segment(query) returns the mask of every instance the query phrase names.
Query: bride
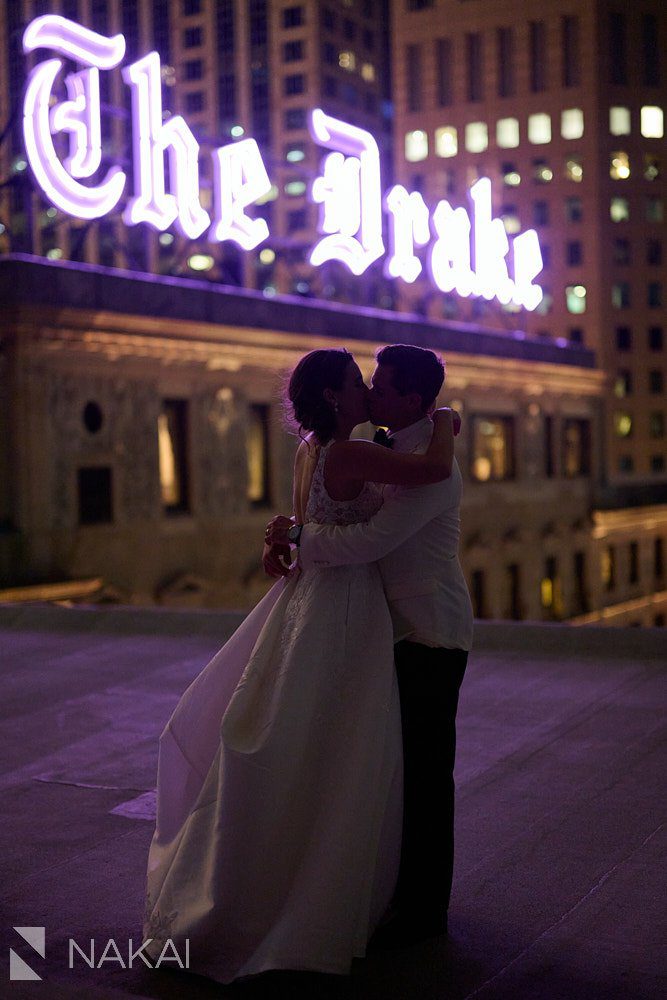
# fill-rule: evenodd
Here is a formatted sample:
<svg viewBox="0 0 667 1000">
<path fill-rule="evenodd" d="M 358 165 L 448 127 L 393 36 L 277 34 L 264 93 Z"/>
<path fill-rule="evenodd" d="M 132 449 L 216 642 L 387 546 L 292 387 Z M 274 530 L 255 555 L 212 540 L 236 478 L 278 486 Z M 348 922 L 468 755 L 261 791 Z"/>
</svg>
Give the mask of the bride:
<svg viewBox="0 0 667 1000">
<path fill-rule="evenodd" d="M 144 951 L 156 959 L 167 941 L 189 942 L 190 970 L 224 983 L 269 970 L 284 969 L 349 974 L 352 958 L 364 956 L 367 942 L 389 906 L 399 870 L 402 811 L 402 754 L 400 709 L 393 660 L 393 629 L 376 564 L 288 572 L 280 578 L 184 693 L 160 737 L 157 785 L 157 819 L 148 859 L 146 906 L 143 930 Z M 297 364 L 287 391 L 302 438 L 294 464 L 294 520 L 346 524 L 368 520 L 382 504 L 379 484 L 421 485 L 447 478 L 452 466 L 453 438 L 451 410 L 436 410 L 432 443 L 424 455 L 398 454 L 370 442 L 348 440 L 353 427 L 368 420 L 368 390 L 353 356 L 344 350 L 313 350 Z M 336 461 L 336 449 L 345 449 L 344 462 Z"/>
</svg>

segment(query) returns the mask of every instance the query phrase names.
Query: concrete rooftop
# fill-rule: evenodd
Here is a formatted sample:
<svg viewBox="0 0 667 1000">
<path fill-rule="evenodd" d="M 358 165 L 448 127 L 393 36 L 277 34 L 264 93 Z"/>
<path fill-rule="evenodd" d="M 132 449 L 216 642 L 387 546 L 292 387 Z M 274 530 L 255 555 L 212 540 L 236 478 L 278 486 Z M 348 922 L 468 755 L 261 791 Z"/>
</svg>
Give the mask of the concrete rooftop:
<svg viewBox="0 0 667 1000">
<path fill-rule="evenodd" d="M 69 937 L 84 945 L 95 938 L 98 957 L 110 937 L 127 953 L 128 937 L 140 944 L 146 854 L 152 832 L 151 811 L 159 733 L 183 689 L 222 644 L 241 616 L 230 613 L 0 605 L 2 827 L 0 833 L 3 980 L 0 994 L 12 1000 L 35 997 L 62 1000 L 235 997 L 424 1000 L 644 1000 L 667 996 L 665 920 L 667 838 L 664 827 L 666 662 L 664 630 L 612 629 L 479 622 L 461 698 L 459 719 L 457 859 L 448 938 L 355 962 L 349 978 L 300 973 L 271 973 L 229 988 L 179 970 L 123 969 L 111 962 L 91 971 L 81 960 L 70 970 L 66 964 Z M 48 982 L 9 982 L 10 946 Z M 41 959 L 12 929 L 16 926 L 46 927 L 46 959 Z"/>
</svg>

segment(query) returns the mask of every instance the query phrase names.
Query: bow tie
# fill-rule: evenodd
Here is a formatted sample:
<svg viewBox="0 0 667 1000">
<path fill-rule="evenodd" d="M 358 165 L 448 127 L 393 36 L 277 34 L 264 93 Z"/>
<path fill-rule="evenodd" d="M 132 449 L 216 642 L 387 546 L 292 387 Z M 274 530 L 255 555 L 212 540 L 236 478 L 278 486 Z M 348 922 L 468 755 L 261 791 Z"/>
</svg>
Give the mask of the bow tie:
<svg viewBox="0 0 667 1000">
<path fill-rule="evenodd" d="M 378 428 L 375 433 L 373 440 L 374 442 L 386 447 L 392 448 L 394 444 L 393 438 L 388 437 L 387 432 L 382 428 Z"/>
</svg>

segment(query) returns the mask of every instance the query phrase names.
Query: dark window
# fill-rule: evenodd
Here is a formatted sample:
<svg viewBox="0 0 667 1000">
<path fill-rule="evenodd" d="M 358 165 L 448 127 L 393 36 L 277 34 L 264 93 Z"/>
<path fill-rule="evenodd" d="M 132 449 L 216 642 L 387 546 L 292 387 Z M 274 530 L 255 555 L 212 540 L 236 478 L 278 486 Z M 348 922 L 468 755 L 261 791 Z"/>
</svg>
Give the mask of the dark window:
<svg viewBox="0 0 667 1000">
<path fill-rule="evenodd" d="M 586 574 L 586 565 L 585 552 L 581 551 L 575 551 L 574 556 L 574 579 L 573 614 L 586 614 L 590 609 L 587 595 Z"/>
<path fill-rule="evenodd" d="M 251 50 L 267 46 L 268 32 L 268 7 L 267 0 L 249 0 L 248 6 L 249 36 Z"/>
<path fill-rule="evenodd" d="M 533 205 L 533 224 L 536 226 L 545 226 L 549 224 L 549 204 L 545 201 L 536 201 Z"/>
<path fill-rule="evenodd" d="M 634 541 L 629 543 L 629 575 L 628 577 L 629 583 L 637 583 L 639 580 L 639 547 L 637 542 Z"/>
<path fill-rule="evenodd" d="M 289 62 L 298 61 L 304 59 L 304 42 L 301 40 L 289 41 L 283 45 L 283 62 Z"/>
<path fill-rule="evenodd" d="M 158 419 L 159 465 L 162 507 L 166 514 L 185 513 L 189 511 L 188 412 L 188 401 L 180 399 L 165 399 Z"/>
<path fill-rule="evenodd" d="M 564 88 L 577 86 L 581 83 L 580 60 L 579 19 L 576 15 L 562 17 L 562 80 Z"/>
<path fill-rule="evenodd" d="M 82 417 L 84 425 L 90 434 L 94 434 L 98 433 L 102 426 L 103 422 L 103 414 L 99 404 L 93 401 L 89 401 L 84 408 Z"/>
<path fill-rule="evenodd" d="M 618 371 L 615 383 L 615 395 L 619 398 L 624 398 L 632 394 L 632 373 L 625 369 L 623 369 Z"/>
<path fill-rule="evenodd" d="M 270 494 L 270 474 L 269 459 L 270 455 L 269 436 L 269 406 L 265 404 L 251 404 L 249 408 L 246 436 L 247 471 L 247 497 L 252 504 L 257 506 L 269 504 L 271 499 Z"/>
<path fill-rule="evenodd" d="M 110 467 L 86 467 L 78 469 L 78 516 L 79 524 L 109 523 L 113 521 L 112 482 L 112 471 Z"/>
<path fill-rule="evenodd" d="M 204 94 L 200 91 L 194 91 L 196 92 L 186 93 L 185 98 L 185 107 L 187 112 L 192 113 L 201 112 L 204 108 Z"/>
<path fill-rule="evenodd" d="M 616 238 L 613 243 L 613 260 L 616 265 L 629 265 L 631 262 L 631 247 L 630 240 L 625 238 Z"/>
<path fill-rule="evenodd" d="M 507 609 L 507 617 L 513 620 L 521 620 L 521 610 L 520 581 L 520 565 L 513 563 L 507 566 L 506 570 L 507 592 L 509 599 L 509 606 Z"/>
<path fill-rule="evenodd" d="M 299 26 L 303 23 L 303 8 L 300 6 L 293 6 L 283 9 L 283 27 L 287 29 Z"/>
<path fill-rule="evenodd" d="M 515 475 L 514 458 L 514 421 L 512 417 L 491 415 L 476 415 L 472 417 L 471 454 L 471 477 L 478 482 L 512 479 Z"/>
<path fill-rule="evenodd" d="M 215 8 L 217 17 L 216 32 L 217 49 L 220 54 L 224 53 L 227 54 L 234 52 L 235 38 L 234 7 L 234 0 L 216 0 Z"/>
<path fill-rule="evenodd" d="M 220 118 L 223 123 L 230 123 L 237 117 L 236 110 L 236 87 L 235 76 L 232 74 L 225 74 L 219 77 L 218 85 L 219 113 Z"/>
<path fill-rule="evenodd" d="M 648 86 L 660 86 L 660 48 L 659 41 L 660 37 L 657 16 L 645 13 L 642 17 L 642 44 L 643 66 L 643 83 Z"/>
<path fill-rule="evenodd" d="M 498 97 L 510 97 L 515 95 L 515 83 L 514 68 L 515 64 L 514 41 L 514 30 L 509 27 L 502 27 L 497 29 L 496 38 L 497 43 L 498 91 Z"/>
<path fill-rule="evenodd" d="M 574 343 L 583 343 L 584 337 L 583 333 L 583 329 L 577 327 L 575 328 L 569 328 L 568 334 L 570 341 Z"/>
<path fill-rule="evenodd" d="M 544 417 L 544 444 L 545 466 L 545 474 L 548 478 L 552 478 L 555 474 L 554 461 L 554 419 L 550 414 Z"/>
<path fill-rule="evenodd" d="M 364 28 L 363 35 L 363 44 L 365 49 L 369 51 L 373 51 L 375 44 L 375 37 L 373 31 Z"/>
<path fill-rule="evenodd" d="M 562 465 L 563 475 L 567 478 L 573 478 L 590 474 L 590 422 L 584 419 L 568 418 L 563 421 L 562 456 Z"/>
<path fill-rule="evenodd" d="M 481 33 L 466 33 L 466 65 L 467 101 L 481 101 L 483 96 L 483 42 Z"/>
<path fill-rule="evenodd" d="M 336 15 L 334 11 L 327 7 L 324 7 L 322 15 L 324 28 L 330 31 L 335 31 L 336 27 Z"/>
<path fill-rule="evenodd" d="M 657 581 L 662 580 L 664 573 L 664 547 L 662 537 L 657 537 L 654 539 L 653 550 L 653 564 L 654 576 Z"/>
<path fill-rule="evenodd" d="M 664 471 L 665 467 L 665 459 L 663 454 L 651 456 L 650 463 L 650 467 L 652 472 L 656 472 L 660 473 Z"/>
<path fill-rule="evenodd" d="M 647 288 L 647 303 L 650 308 L 660 308 L 662 305 L 663 294 L 662 296 L 662 282 L 649 282 Z"/>
<path fill-rule="evenodd" d="M 323 91 L 325 96 L 333 98 L 337 97 L 337 80 L 329 75 L 325 75 L 323 81 Z"/>
<path fill-rule="evenodd" d="M 611 287 L 611 299 L 613 307 L 617 309 L 624 309 L 630 307 L 631 295 L 630 283 L 626 281 L 614 282 Z"/>
<path fill-rule="evenodd" d="M 182 8 L 184 17 L 198 14 L 201 12 L 201 0 L 183 0 Z"/>
<path fill-rule="evenodd" d="M 653 326 L 648 329 L 648 339 L 649 349 L 653 351 L 661 351 L 663 348 L 663 328 L 660 326 Z"/>
<path fill-rule="evenodd" d="M 170 4 L 169 0 L 153 0 L 152 7 L 153 21 L 152 44 L 159 53 L 162 65 L 171 64 L 171 45 Z M 108 12 L 105 8 L 104 18 L 99 22 L 95 9 L 103 6 L 108 9 L 109 4 L 105 1 L 104 6 L 96 0 L 91 6 L 91 23 L 95 30 L 103 34 L 107 34 Z M 110 73 L 101 74 L 101 78 L 107 77 L 108 82 L 110 82 Z"/>
<path fill-rule="evenodd" d="M 307 224 L 307 214 L 305 209 L 300 209 L 296 210 L 290 211 L 287 214 L 287 227 L 289 232 L 295 232 L 306 228 Z"/>
<path fill-rule="evenodd" d="M 543 21 L 530 22 L 530 83 L 531 91 L 536 92 L 544 91 L 547 85 L 546 44 L 546 27 Z"/>
<path fill-rule="evenodd" d="M 183 40 L 184 48 L 200 47 L 202 43 L 202 31 L 200 27 L 192 27 L 186 29 L 183 34 Z"/>
<path fill-rule="evenodd" d="M 203 62 L 200 60 L 190 60 L 185 62 L 185 80 L 200 80 L 203 76 Z"/>
<path fill-rule="evenodd" d="M 305 76 L 302 74 L 292 74 L 284 77 L 284 93 L 286 96 L 297 95 L 303 93 L 305 88 Z"/>
<path fill-rule="evenodd" d="M 325 42 L 323 46 L 323 58 L 325 63 L 329 65 L 337 65 L 338 61 L 337 47 L 332 42 Z"/>
<path fill-rule="evenodd" d="M 653 439 L 659 439 L 664 437 L 665 431 L 665 414 L 661 411 L 654 411 L 649 414 L 649 436 Z"/>
<path fill-rule="evenodd" d="M 434 0 L 407 0 L 407 7 L 408 11 L 420 11 L 432 7 L 434 3 Z"/>
<path fill-rule="evenodd" d="M 647 239 L 647 246 L 646 257 L 648 265 L 662 265 L 663 260 L 662 241 L 658 239 Z"/>
<path fill-rule="evenodd" d="M 421 45 L 407 45 L 405 50 L 406 68 L 407 94 L 407 110 L 411 112 L 420 110 L 422 105 L 422 78 Z"/>
<path fill-rule="evenodd" d="M 634 461 L 632 455 L 620 455 L 618 462 L 618 468 L 621 473 L 632 473 L 634 470 Z"/>
<path fill-rule="evenodd" d="M 343 19 L 343 33 L 346 40 L 353 41 L 356 36 L 356 26 L 354 22 L 348 18 Z"/>
<path fill-rule="evenodd" d="M 286 130 L 302 129 L 306 127 L 306 111 L 302 108 L 293 108 L 285 111 L 284 116 L 284 124 Z"/>
<path fill-rule="evenodd" d="M 435 45 L 436 73 L 436 97 L 438 105 L 442 107 L 451 105 L 452 101 L 452 43 L 450 39 L 437 39 Z"/>
<path fill-rule="evenodd" d="M 126 46 L 126 58 L 133 59 L 138 55 L 139 43 L 139 11 L 136 0 L 122 0 L 121 7 L 121 31 L 125 38 Z M 72 20 L 78 20 L 76 13 Z M 16 6 L 15 4 L 9 4 L 9 7 Z"/>
<path fill-rule="evenodd" d="M 570 222 L 580 222 L 583 218 L 583 206 L 582 199 L 575 196 L 565 198 L 565 208 L 566 220 Z"/>
<path fill-rule="evenodd" d="M 618 326 L 616 329 L 616 346 L 618 351 L 627 351 L 631 350 L 632 342 L 632 333 L 630 328 L 626 326 Z"/>
<path fill-rule="evenodd" d="M 627 85 L 627 35 L 626 14 L 616 11 L 609 13 L 609 27 L 611 83 L 617 85 Z"/>
<path fill-rule="evenodd" d="M 566 245 L 566 261 L 569 266 L 575 266 L 583 264 L 583 251 L 581 241 L 568 241 Z"/>
<path fill-rule="evenodd" d="M 486 609 L 485 578 L 483 570 L 473 570 L 471 578 L 471 595 L 474 613 L 475 618 L 485 618 L 487 614 Z"/>
<path fill-rule="evenodd" d="M 662 370 L 649 370 L 649 392 L 652 394 L 661 394 L 664 390 L 664 382 Z"/>
</svg>

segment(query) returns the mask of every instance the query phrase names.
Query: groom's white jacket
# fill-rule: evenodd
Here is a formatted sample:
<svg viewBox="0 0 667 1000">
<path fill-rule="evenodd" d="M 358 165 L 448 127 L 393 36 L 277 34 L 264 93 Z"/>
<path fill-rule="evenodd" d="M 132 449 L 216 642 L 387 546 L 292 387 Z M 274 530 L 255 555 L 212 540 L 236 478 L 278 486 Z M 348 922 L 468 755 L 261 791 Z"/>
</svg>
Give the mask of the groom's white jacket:
<svg viewBox="0 0 667 1000">
<path fill-rule="evenodd" d="M 472 644 L 473 612 L 467 587 L 458 557 L 460 526 L 459 510 L 462 487 L 460 470 L 455 458 L 450 478 L 439 483 L 418 487 L 384 486 L 383 506 L 369 522 L 344 526 L 305 524 L 300 538 L 299 563 L 303 569 L 378 561 L 394 625 L 394 640 L 407 639 L 428 645 L 469 650 Z M 429 418 L 423 419 L 392 435 L 395 451 L 422 453 L 427 450 L 434 426 Z"/>
</svg>

